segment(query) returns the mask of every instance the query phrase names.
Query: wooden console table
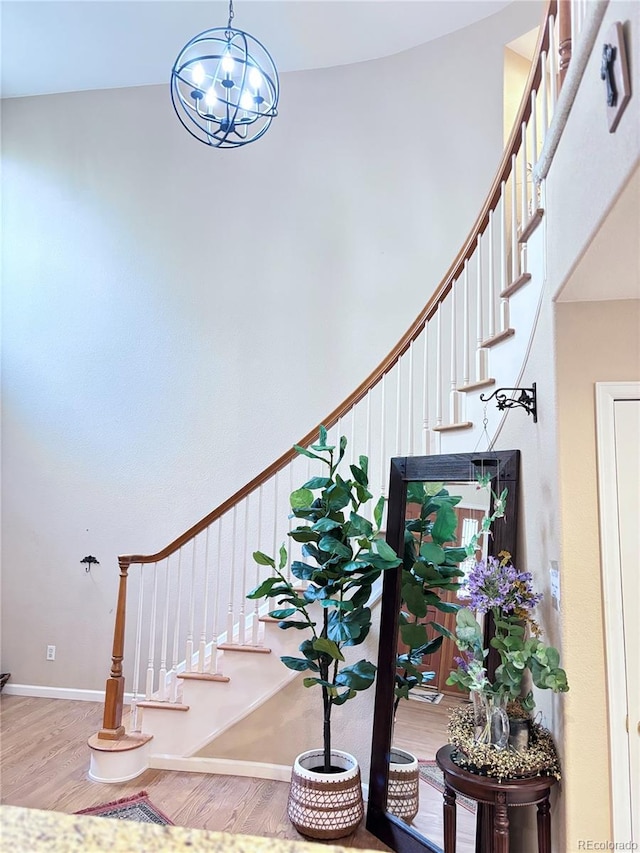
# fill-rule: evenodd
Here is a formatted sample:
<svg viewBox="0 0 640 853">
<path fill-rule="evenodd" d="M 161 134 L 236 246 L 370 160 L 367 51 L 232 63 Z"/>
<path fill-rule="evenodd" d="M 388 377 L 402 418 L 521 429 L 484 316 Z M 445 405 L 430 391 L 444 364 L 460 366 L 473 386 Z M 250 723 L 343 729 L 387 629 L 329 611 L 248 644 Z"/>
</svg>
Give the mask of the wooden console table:
<svg viewBox="0 0 640 853">
<path fill-rule="evenodd" d="M 549 796 L 551 788 L 556 784 L 556 778 L 551 776 L 537 776 L 525 779 L 501 780 L 472 773 L 455 764 L 450 757 L 454 749 L 450 744 L 439 749 L 435 759 L 443 773 L 445 786 L 443 811 L 444 819 L 444 853 L 456 853 L 456 792 L 478 802 L 476 841 L 476 853 L 509 853 L 509 829 L 508 808 L 512 806 L 524 806 L 537 804 L 538 853 L 551 853 L 551 825 Z"/>
</svg>

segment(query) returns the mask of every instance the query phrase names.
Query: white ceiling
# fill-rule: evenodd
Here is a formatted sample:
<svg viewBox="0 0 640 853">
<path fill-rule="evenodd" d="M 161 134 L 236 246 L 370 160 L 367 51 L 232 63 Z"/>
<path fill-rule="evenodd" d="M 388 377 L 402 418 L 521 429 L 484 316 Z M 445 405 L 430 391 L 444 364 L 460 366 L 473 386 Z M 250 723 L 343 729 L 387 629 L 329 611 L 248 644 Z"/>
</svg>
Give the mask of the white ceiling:
<svg viewBox="0 0 640 853">
<path fill-rule="evenodd" d="M 1 0 L 1 95 L 6 97 L 167 83 L 177 53 L 188 40 L 205 29 L 227 25 L 227 0 L 33 0 Z M 354 63 L 393 54 L 455 31 L 497 12 L 515 0 L 236 0 L 234 25 L 259 39 L 270 51 L 280 72 Z"/>
</svg>

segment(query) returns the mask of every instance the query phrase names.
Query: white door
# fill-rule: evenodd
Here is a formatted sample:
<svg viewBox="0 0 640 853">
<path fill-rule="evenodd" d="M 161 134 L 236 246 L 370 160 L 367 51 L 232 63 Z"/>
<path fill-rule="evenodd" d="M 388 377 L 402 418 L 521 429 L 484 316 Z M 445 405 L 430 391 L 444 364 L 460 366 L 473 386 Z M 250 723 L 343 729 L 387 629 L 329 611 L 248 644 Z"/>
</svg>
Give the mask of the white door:
<svg viewBox="0 0 640 853">
<path fill-rule="evenodd" d="M 597 425 L 602 564 L 605 617 L 610 729 L 613 821 L 614 839 L 640 842 L 640 576 L 638 569 L 640 548 L 640 383 L 596 383 Z"/>
</svg>

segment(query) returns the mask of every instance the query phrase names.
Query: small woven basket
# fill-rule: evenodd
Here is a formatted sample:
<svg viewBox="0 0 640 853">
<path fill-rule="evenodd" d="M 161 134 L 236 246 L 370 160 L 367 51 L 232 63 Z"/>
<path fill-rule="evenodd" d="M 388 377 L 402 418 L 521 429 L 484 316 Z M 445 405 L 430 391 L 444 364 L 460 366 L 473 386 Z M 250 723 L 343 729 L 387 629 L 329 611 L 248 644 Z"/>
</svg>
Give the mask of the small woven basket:
<svg viewBox="0 0 640 853">
<path fill-rule="evenodd" d="M 353 833 L 361 821 L 364 813 L 360 770 L 356 760 L 347 753 L 331 751 L 332 765 L 345 769 L 340 772 L 327 774 L 309 769 L 323 764 L 323 753 L 319 750 L 313 750 L 298 756 L 293 768 L 287 809 L 289 818 L 296 829 L 306 837 L 325 840 L 337 839 Z"/>
</svg>

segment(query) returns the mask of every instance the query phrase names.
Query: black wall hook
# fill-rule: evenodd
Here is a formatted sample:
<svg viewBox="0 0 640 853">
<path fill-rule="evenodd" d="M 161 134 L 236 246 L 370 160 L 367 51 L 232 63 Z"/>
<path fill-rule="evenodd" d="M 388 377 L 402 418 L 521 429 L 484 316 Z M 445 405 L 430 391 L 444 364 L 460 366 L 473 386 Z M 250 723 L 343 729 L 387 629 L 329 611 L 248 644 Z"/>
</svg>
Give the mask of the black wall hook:
<svg viewBox="0 0 640 853">
<path fill-rule="evenodd" d="M 527 413 L 533 415 L 533 422 L 537 424 L 537 408 L 536 383 L 532 383 L 531 388 L 501 388 L 496 390 L 489 396 L 480 395 L 480 400 L 484 402 L 488 402 L 495 397 L 498 409 L 503 410 L 518 407 L 524 408 Z M 519 392 L 519 397 L 507 397 L 506 392 Z"/>
<path fill-rule="evenodd" d="M 92 564 L 99 565 L 99 561 L 92 555 L 87 555 L 89 556 L 84 557 L 80 562 L 85 565 L 85 571 L 90 572 Z"/>
</svg>

